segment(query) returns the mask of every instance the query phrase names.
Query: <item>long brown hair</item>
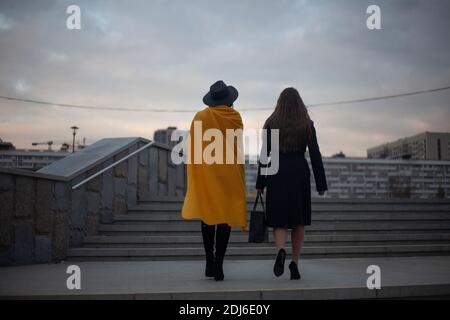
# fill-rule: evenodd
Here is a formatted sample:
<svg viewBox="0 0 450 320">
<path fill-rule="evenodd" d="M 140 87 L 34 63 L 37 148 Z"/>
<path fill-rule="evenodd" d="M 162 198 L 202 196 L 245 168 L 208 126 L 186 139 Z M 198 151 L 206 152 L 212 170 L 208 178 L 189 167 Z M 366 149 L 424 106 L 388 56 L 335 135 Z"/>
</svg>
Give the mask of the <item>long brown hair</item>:
<svg viewBox="0 0 450 320">
<path fill-rule="evenodd" d="M 280 152 L 295 152 L 303 150 L 311 138 L 311 120 L 309 116 L 308 111 L 298 91 L 294 87 L 290 87 L 283 90 L 279 96 L 275 110 L 267 120 L 264 126 L 265 129 L 279 129 L 279 148 Z"/>
</svg>

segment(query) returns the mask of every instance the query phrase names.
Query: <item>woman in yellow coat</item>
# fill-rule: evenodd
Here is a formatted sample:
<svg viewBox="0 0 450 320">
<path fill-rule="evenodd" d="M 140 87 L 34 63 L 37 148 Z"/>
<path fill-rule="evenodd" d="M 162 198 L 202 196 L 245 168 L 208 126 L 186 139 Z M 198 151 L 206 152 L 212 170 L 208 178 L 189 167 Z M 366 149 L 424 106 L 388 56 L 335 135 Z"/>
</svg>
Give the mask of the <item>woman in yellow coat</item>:
<svg viewBox="0 0 450 320">
<path fill-rule="evenodd" d="M 187 185 L 187 191 L 183 206 L 182 213 L 183 219 L 196 219 L 201 220 L 201 228 L 206 257 L 206 265 L 205 276 L 214 277 L 216 281 L 224 280 L 223 263 L 230 235 L 231 227 L 240 227 L 245 230 L 247 225 L 246 212 L 246 195 L 242 140 L 242 132 L 243 126 L 240 114 L 232 106 L 238 96 L 238 92 L 233 86 L 228 86 L 222 81 L 218 81 L 210 87 L 210 91 L 204 96 L 203 101 L 208 107 L 196 114 L 192 122 L 188 142 Z"/>
</svg>

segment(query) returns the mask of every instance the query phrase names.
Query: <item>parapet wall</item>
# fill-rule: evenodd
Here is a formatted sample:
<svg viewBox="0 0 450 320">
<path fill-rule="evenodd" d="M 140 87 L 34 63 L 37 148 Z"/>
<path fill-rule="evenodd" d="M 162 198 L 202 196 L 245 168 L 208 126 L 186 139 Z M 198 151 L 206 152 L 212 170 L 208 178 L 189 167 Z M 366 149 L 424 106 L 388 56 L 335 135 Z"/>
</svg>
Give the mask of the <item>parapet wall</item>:
<svg viewBox="0 0 450 320">
<path fill-rule="evenodd" d="M 69 229 L 71 205 L 70 196 L 70 186 L 68 182 L 50 177 L 36 176 L 11 172 L 5 172 L 1 170 L 0 176 L 0 265 L 9 265 L 39 263 L 61 260 L 65 258 L 69 239 Z"/>
<path fill-rule="evenodd" d="M 76 189 L 71 189 L 75 185 L 147 144 L 148 140 L 140 138 L 119 138 L 102 140 L 83 150 L 57 162 L 36 173 L 11 169 L 0 169 L 0 265 L 13 265 L 50 262 L 64 260 L 69 247 L 81 246 L 85 236 L 96 235 L 99 223 L 112 223 L 114 215 L 127 214 L 129 206 L 134 205 L 140 200 L 154 196 L 175 198 L 183 196 L 186 182 L 184 166 L 176 166 L 171 162 L 170 155 L 171 149 L 165 145 L 155 144 L 110 169 Z"/>
</svg>

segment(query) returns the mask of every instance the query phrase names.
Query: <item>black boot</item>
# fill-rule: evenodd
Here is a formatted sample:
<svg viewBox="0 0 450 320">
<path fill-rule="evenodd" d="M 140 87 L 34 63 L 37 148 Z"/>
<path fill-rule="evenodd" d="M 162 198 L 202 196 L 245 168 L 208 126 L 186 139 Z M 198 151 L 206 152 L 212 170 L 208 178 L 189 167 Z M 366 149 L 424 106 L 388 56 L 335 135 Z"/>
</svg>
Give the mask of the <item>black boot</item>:
<svg viewBox="0 0 450 320">
<path fill-rule="evenodd" d="M 227 224 L 221 224 L 217 226 L 216 237 L 216 250 L 214 270 L 215 274 L 215 281 L 222 281 L 224 278 L 223 267 L 223 263 L 229 240 L 231 229 Z"/>
<path fill-rule="evenodd" d="M 201 225 L 202 234 L 204 247 L 206 256 L 206 261 L 205 276 L 208 277 L 214 277 L 214 247 L 215 229 L 215 225 L 208 225 L 202 222 Z"/>
</svg>

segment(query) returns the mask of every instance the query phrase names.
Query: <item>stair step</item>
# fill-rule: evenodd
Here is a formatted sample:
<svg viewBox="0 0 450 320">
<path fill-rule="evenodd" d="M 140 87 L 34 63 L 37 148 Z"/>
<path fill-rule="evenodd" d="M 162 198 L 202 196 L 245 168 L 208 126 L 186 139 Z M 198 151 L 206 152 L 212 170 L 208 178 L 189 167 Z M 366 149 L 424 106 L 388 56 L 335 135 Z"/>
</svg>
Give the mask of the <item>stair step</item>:
<svg viewBox="0 0 450 320">
<path fill-rule="evenodd" d="M 450 200 L 407 200 L 327 199 L 314 199 L 312 203 L 312 225 L 307 227 L 302 256 L 307 258 L 330 257 L 412 256 L 435 255 L 450 255 Z M 160 197 L 151 201 L 142 201 L 136 205 L 130 206 L 127 214 L 116 215 L 112 224 L 101 224 L 98 228 L 98 235 L 86 237 L 81 248 L 71 248 L 67 259 L 83 261 L 128 260 L 188 260 L 204 258 L 204 251 L 199 220 L 186 221 L 181 218 L 182 199 Z M 228 259 L 273 259 L 276 252 L 271 231 L 269 243 L 248 244 L 248 234 L 241 232 L 239 228 L 233 228 L 227 255 Z M 250 199 L 247 203 L 247 209 L 251 210 L 254 202 Z M 288 239 L 288 252 L 291 243 Z"/>
<path fill-rule="evenodd" d="M 401 220 L 405 221 L 410 220 L 427 220 L 431 221 L 450 220 L 450 213 L 444 212 L 422 212 L 424 211 L 412 212 L 407 211 L 403 212 L 369 212 L 371 213 L 363 212 L 337 212 L 339 213 L 331 212 L 312 212 L 312 218 L 314 222 L 321 221 L 364 221 Z M 179 212 L 169 213 L 132 213 L 114 216 L 114 221 L 118 223 L 148 222 L 167 221 L 184 221 L 184 220 Z"/>
<path fill-rule="evenodd" d="M 147 231 L 143 231 L 135 232 L 137 231 L 127 232 L 104 231 L 99 233 L 99 236 L 106 236 L 110 237 L 123 236 L 201 236 L 200 231 L 173 231 L 169 232 Z M 327 234 L 342 235 L 361 234 L 365 234 L 369 233 L 374 234 L 383 234 L 387 232 L 394 234 L 407 234 L 411 233 L 411 230 L 347 230 L 309 230 L 307 234 L 314 235 L 320 235 Z M 414 230 L 414 232 L 427 233 L 431 234 L 439 232 L 450 232 L 450 230 L 436 230 L 432 229 L 430 230 Z M 232 235 L 234 236 L 242 233 L 243 232 L 232 230 Z"/>
<path fill-rule="evenodd" d="M 376 242 L 378 243 L 383 242 L 395 244 L 419 242 L 422 243 L 445 241 L 450 243 L 450 233 L 403 234 L 387 233 L 385 234 L 364 234 L 342 235 L 325 234 L 323 235 L 311 235 L 307 234 L 305 238 L 305 244 L 325 244 L 336 243 L 367 244 Z M 195 244 L 201 246 L 203 242 L 201 236 L 166 236 L 95 236 L 87 237 L 84 242 L 84 246 L 108 246 L 131 245 L 141 246 L 149 245 L 160 246 L 164 245 L 175 246 L 183 245 L 187 246 Z M 236 245 L 248 245 L 248 235 L 233 235 L 230 239 L 230 243 Z M 273 237 L 271 234 L 268 241 L 273 242 Z M 287 242 L 290 243 L 289 236 Z"/>
<path fill-rule="evenodd" d="M 438 211 L 450 212 L 450 202 L 444 202 L 436 201 L 435 203 L 431 202 L 422 202 L 388 203 L 384 202 L 350 202 L 346 203 L 342 202 L 328 203 L 312 203 L 312 211 L 364 211 L 368 212 L 375 211 Z M 182 202 L 140 202 L 139 204 L 130 206 L 129 211 L 176 211 L 180 212 L 182 208 Z M 251 210 L 253 206 L 253 203 L 247 203 L 247 210 Z"/>
<path fill-rule="evenodd" d="M 450 220 L 438 221 L 388 221 L 355 221 L 333 222 L 317 222 L 306 228 L 310 231 L 322 231 L 327 230 L 331 231 L 356 230 L 383 230 L 387 231 L 402 230 L 450 230 Z M 172 221 L 170 222 L 155 222 L 148 224 L 101 224 L 99 227 L 99 232 L 172 232 L 200 232 L 199 221 Z"/>
<path fill-rule="evenodd" d="M 426 240 L 422 241 L 414 240 L 399 241 L 395 240 L 390 240 L 386 241 L 342 241 L 330 242 L 326 241 L 322 242 L 312 241 L 305 241 L 304 246 L 328 246 L 332 245 L 351 246 L 371 246 L 375 245 L 379 246 L 398 245 L 423 245 L 444 244 L 448 244 L 448 241 L 444 241 Z M 162 243 L 144 243 L 140 242 L 134 243 L 112 243 L 104 242 L 102 243 L 87 243 L 83 245 L 83 248 L 166 248 L 171 249 L 175 247 L 184 248 L 203 248 L 203 243 Z M 231 241 L 230 244 L 236 247 L 245 247 L 250 245 L 253 247 L 263 247 L 269 245 L 275 245 L 275 241 L 271 241 L 268 243 L 255 243 L 249 244 L 248 241 L 236 242 Z M 291 245 L 289 240 L 286 245 Z"/>
<path fill-rule="evenodd" d="M 379 246 L 400 245 L 427 245 L 444 244 L 449 242 L 423 241 L 374 241 L 370 242 L 338 242 L 334 243 L 326 242 L 321 243 L 317 242 L 312 243 L 310 242 L 305 242 L 305 246 L 328 246 L 333 244 L 335 245 L 358 246 L 371 246 L 375 245 Z M 85 245 L 81 248 L 157 248 L 161 249 L 163 248 L 170 249 L 174 248 L 174 244 L 153 244 L 133 243 L 131 244 L 117 244 Z M 196 248 L 203 249 L 203 244 L 183 244 L 181 243 L 176 245 L 179 248 Z M 263 244 L 250 244 L 254 247 L 263 247 L 269 245 L 275 246 L 275 242 L 270 242 Z M 245 247 L 249 245 L 249 242 L 233 243 L 233 247 Z"/>
<path fill-rule="evenodd" d="M 312 197 L 312 205 L 332 205 L 336 204 L 357 205 L 362 204 L 377 205 L 381 204 L 392 205 L 430 205 L 428 204 L 437 205 L 450 205 L 450 202 L 448 198 L 419 199 L 417 198 L 372 198 L 330 198 L 322 197 L 318 198 Z M 176 198 L 162 196 L 160 197 L 152 197 L 152 199 L 144 198 L 139 200 L 139 204 L 183 204 L 184 200 L 184 196 Z M 255 199 L 254 197 L 247 197 L 246 201 L 249 205 L 254 203 Z M 265 199 L 266 194 L 264 194 Z"/>
<path fill-rule="evenodd" d="M 400 255 L 434 254 L 439 255 L 450 255 L 450 244 L 425 244 L 423 245 L 384 245 L 362 246 L 303 246 L 302 251 L 302 257 L 319 256 L 342 255 L 348 257 L 354 255 L 375 255 L 379 256 Z M 83 258 L 92 258 L 100 260 L 105 258 L 136 259 L 142 258 L 149 259 L 196 259 L 204 257 L 204 251 L 202 247 L 192 248 L 187 248 L 173 247 L 171 248 L 75 248 L 69 250 L 68 255 L 69 259 L 77 260 Z M 238 258 L 247 259 L 253 257 L 262 257 L 273 258 L 276 251 L 274 246 L 252 246 L 242 247 L 230 246 L 227 251 L 227 258 Z M 286 252 L 290 253 L 290 248 L 288 247 Z"/>
</svg>

